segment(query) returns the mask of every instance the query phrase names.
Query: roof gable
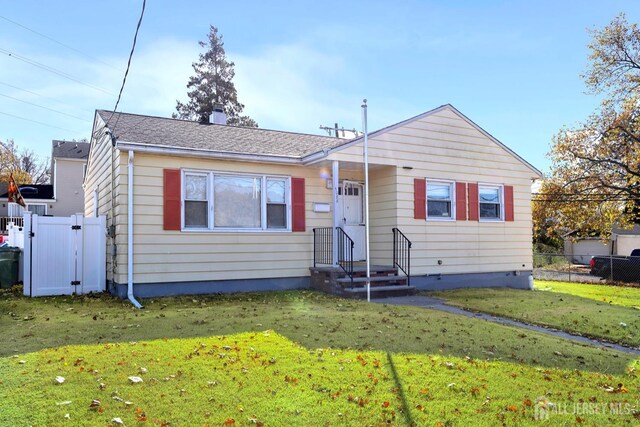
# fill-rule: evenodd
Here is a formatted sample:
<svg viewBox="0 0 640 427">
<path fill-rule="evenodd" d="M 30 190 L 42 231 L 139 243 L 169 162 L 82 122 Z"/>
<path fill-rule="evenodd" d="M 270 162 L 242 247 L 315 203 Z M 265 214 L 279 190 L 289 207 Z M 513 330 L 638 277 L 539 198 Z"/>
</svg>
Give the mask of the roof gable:
<svg viewBox="0 0 640 427">
<path fill-rule="evenodd" d="M 380 129 L 368 134 L 369 139 L 374 138 L 401 127 L 420 120 L 429 116 L 434 115 L 443 111 L 448 111 L 454 114 L 494 143 L 507 152 L 529 169 L 539 178 L 543 177 L 541 172 L 504 144 L 498 140 L 450 104 L 446 104 L 434 109 Z M 342 150 L 362 142 L 364 137 L 361 136 L 350 141 L 344 143 L 330 150 L 330 153 Z"/>
</svg>

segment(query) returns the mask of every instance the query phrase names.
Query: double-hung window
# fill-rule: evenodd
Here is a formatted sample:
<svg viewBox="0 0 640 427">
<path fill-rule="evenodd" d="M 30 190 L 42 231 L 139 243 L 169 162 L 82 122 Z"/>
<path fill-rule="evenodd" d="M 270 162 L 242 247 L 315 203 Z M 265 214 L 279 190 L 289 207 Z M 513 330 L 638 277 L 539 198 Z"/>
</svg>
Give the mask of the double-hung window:
<svg viewBox="0 0 640 427">
<path fill-rule="evenodd" d="M 209 208 L 209 193 L 208 188 L 209 179 L 208 174 L 198 173 L 185 173 L 184 186 L 184 228 L 209 228 L 208 216 Z"/>
<path fill-rule="evenodd" d="M 427 219 L 445 219 L 450 220 L 455 219 L 453 214 L 454 204 L 454 187 L 453 182 L 441 181 L 431 181 L 427 180 L 426 190 L 427 194 Z"/>
<path fill-rule="evenodd" d="M 184 229 L 217 230 L 290 230 L 290 178 L 277 176 L 221 173 L 215 172 L 184 172 L 183 205 Z"/>
<path fill-rule="evenodd" d="M 503 203 L 502 186 L 496 185 L 479 185 L 479 215 L 480 219 L 489 220 L 503 220 Z"/>
</svg>

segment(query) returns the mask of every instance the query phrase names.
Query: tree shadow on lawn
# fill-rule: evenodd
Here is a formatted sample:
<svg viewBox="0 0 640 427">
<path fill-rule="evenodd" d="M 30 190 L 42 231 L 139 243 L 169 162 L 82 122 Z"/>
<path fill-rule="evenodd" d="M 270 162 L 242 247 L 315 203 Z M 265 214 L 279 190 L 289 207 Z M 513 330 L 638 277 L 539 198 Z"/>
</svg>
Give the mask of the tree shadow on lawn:
<svg viewBox="0 0 640 427">
<path fill-rule="evenodd" d="M 139 341 L 166 338 L 201 337 L 271 329 L 310 349 L 330 347 L 348 349 L 447 355 L 485 360 L 500 360 L 530 365 L 621 374 L 635 359 L 632 355 L 575 343 L 542 334 L 457 315 L 415 307 L 393 306 L 339 298 L 312 291 L 296 291 L 145 299 L 143 310 L 136 310 L 127 302 L 109 296 L 34 298 L 0 295 L 0 356 L 24 353 L 63 345 Z"/>
</svg>

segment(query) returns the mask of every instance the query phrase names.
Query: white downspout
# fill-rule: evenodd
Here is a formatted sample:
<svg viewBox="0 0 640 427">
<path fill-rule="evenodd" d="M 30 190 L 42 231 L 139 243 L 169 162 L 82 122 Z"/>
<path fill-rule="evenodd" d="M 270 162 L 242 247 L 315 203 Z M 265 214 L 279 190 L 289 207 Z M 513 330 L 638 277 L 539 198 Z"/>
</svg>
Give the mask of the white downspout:
<svg viewBox="0 0 640 427">
<path fill-rule="evenodd" d="M 364 168 L 365 182 L 365 237 L 366 259 L 366 279 L 367 301 L 370 302 L 371 298 L 370 282 L 371 276 L 370 249 L 370 239 L 369 196 L 369 176 L 368 153 L 368 140 L 367 107 L 367 101 L 365 98 L 362 105 L 364 138 L 363 145 Z"/>
<path fill-rule="evenodd" d="M 128 153 L 128 192 L 127 215 L 127 296 L 130 302 L 137 308 L 141 308 L 143 307 L 135 298 L 133 292 L 133 221 L 134 217 L 133 204 L 133 184 L 134 162 L 134 153 L 131 149 Z"/>
<path fill-rule="evenodd" d="M 339 182 L 339 161 L 333 161 L 332 166 L 332 183 L 333 205 L 333 218 L 332 241 L 332 265 L 337 266 L 339 261 L 338 258 L 338 246 L 337 227 L 339 227 L 342 214 L 338 212 L 338 200 L 339 196 L 338 192 Z"/>
</svg>

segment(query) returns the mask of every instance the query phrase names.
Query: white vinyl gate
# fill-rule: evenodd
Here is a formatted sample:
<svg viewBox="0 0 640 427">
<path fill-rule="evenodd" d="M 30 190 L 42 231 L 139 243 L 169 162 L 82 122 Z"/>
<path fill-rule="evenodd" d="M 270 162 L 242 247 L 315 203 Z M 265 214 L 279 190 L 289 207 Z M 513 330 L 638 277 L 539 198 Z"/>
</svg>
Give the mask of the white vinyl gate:
<svg viewBox="0 0 640 427">
<path fill-rule="evenodd" d="M 69 217 L 46 217 L 25 213 L 24 267 L 24 295 L 29 296 L 84 294 L 91 292 L 100 292 L 105 290 L 106 274 L 106 220 L 105 216 L 85 218 L 81 215 L 73 215 Z"/>
</svg>

